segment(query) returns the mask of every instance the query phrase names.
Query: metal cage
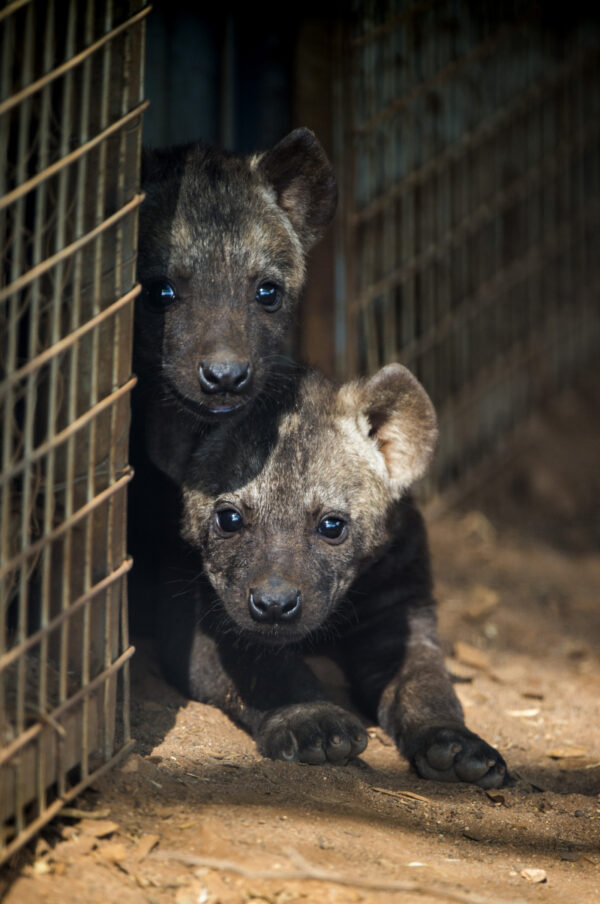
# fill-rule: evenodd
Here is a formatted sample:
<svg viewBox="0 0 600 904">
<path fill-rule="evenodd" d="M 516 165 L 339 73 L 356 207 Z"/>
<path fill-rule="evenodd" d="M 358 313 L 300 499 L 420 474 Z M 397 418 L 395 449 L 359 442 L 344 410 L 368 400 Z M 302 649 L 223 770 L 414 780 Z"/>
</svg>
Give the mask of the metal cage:
<svg viewBox="0 0 600 904">
<path fill-rule="evenodd" d="M 0 371 L 0 862 L 12 853 L 109 764 L 129 749 L 128 659 L 133 651 L 127 637 L 125 521 L 126 487 L 129 480 L 128 443 L 133 298 L 137 295 L 135 272 L 143 100 L 143 55 L 145 4 L 142 0 L 18 0 L 0 5 Z"/>
<path fill-rule="evenodd" d="M 355 3 L 353 20 L 344 23 L 339 40 L 337 151 L 338 171 L 344 173 L 341 249 L 336 314 L 338 371 L 345 375 L 372 372 L 386 362 L 400 359 L 420 378 L 433 398 L 440 418 L 440 446 L 427 492 L 463 490 L 479 475 L 544 396 L 569 382 L 598 348 L 600 321 L 597 236 L 600 195 L 600 28 L 597 16 L 588 17 L 579 3 L 552 21 L 552 8 L 520 2 L 471 3 L 466 0 L 363 0 Z"/>
<path fill-rule="evenodd" d="M 334 325 L 337 370 L 340 377 L 370 372 L 390 360 L 402 360 L 417 374 L 433 397 L 440 417 L 440 448 L 428 490 L 447 492 L 472 479 L 546 394 L 571 380 L 596 350 L 600 333 L 597 238 L 600 195 L 600 27 L 577 4 L 554 23 L 540 4 L 459 0 L 356 0 L 332 26 L 310 26 L 320 40 L 313 88 L 323 118 L 321 45 L 333 51 L 332 113 L 334 158 L 342 186 L 335 273 L 335 311 L 331 319 L 319 287 L 315 332 Z M 143 99 L 144 0 L 0 0 L 0 863 L 111 763 L 129 749 L 129 647 L 126 612 L 125 490 L 131 475 L 127 462 L 132 333 Z M 298 68 L 298 82 L 311 76 Z"/>
</svg>

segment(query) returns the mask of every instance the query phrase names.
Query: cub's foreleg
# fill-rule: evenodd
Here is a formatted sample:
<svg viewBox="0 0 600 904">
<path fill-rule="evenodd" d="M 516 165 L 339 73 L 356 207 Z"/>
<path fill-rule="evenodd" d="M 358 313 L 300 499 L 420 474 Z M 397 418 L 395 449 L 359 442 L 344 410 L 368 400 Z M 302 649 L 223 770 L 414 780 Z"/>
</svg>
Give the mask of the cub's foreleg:
<svg viewBox="0 0 600 904">
<path fill-rule="evenodd" d="M 482 739 L 466 728 L 461 707 L 444 664 L 442 652 L 438 642 L 433 604 L 411 607 L 406 623 L 407 635 L 400 647 L 401 657 L 396 671 L 383 688 L 378 707 L 379 722 L 394 739 L 400 751 L 413 763 L 422 777 L 443 781 L 463 781 L 475 783 L 485 788 L 499 787 L 506 779 L 506 765 L 501 755 Z"/>
<path fill-rule="evenodd" d="M 345 762 L 363 752 L 368 740 L 365 729 L 355 716 L 327 700 L 325 692 L 317 678 L 300 656 L 285 647 L 268 646 L 238 635 L 223 622 L 224 616 L 194 608 L 193 601 L 179 599 L 162 608 L 160 632 L 163 667 L 168 678 L 185 694 L 195 699 L 218 707 L 252 735 L 260 752 L 271 758 L 317 764 L 327 762 Z"/>
<path fill-rule="evenodd" d="M 384 609 L 372 600 L 371 617 L 363 620 L 351 633 L 345 644 L 345 661 L 346 671 L 358 701 L 394 740 L 400 752 L 410 760 L 422 777 L 442 781 L 463 781 L 475 783 L 485 788 L 500 787 L 507 776 L 506 765 L 501 755 L 482 739 L 465 727 L 463 713 L 445 666 L 438 638 L 434 603 L 432 599 L 419 600 L 398 600 Z"/>
</svg>

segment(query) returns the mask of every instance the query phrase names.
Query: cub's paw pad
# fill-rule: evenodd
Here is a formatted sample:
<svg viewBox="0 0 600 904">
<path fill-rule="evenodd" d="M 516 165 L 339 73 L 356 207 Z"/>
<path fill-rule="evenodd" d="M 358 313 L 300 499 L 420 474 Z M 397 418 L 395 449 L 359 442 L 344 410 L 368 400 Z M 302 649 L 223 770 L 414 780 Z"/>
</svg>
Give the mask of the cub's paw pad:
<svg viewBox="0 0 600 904">
<path fill-rule="evenodd" d="M 360 721 L 342 708 L 326 702 L 291 705 L 268 714 L 263 721 L 256 736 L 257 747 L 263 755 L 272 758 L 314 764 L 329 762 L 343 764 L 360 754 L 367 746 L 368 736 Z"/>
<path fill-rule="evenodd" d="M 507 779 L 508 773 L 505 761 L 497 751 L 477 735 L 465 728 L 434 728 L 427 733 L 413 758 L 414 764 L 419 774 L 424 778 L 440 781 L 458 781 L 474 783 L 485 789 L 501 787 Z"/>
</svg>

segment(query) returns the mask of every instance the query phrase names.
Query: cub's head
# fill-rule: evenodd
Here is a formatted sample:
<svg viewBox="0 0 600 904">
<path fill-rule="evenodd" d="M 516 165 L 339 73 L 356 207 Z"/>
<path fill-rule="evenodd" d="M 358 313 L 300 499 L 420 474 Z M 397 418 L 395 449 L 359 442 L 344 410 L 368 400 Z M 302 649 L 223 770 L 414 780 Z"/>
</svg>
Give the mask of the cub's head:
<svg viewBox="0 0 600 904">
<path fill-rule="evenodd" d="M 203 553 L 204 567 L 227 612 L 239 630 L 275 643 L 293 642 L 321 628 L 360 572 L 382 553 L 393 538 L 396 504 L 408 488 L 424 474 L 434 449 L 437 433 L 434 409 L 423 388 L 404 367 L 392 363 L 370 379 L 351 382 L 337 389 L 321 375 L 309 371 L 301 376 L 287 410 L 279 417 L 265 423 L 244 421 L 239 428 L 211 436 L 190 466 L 184 485 L 183 533 L 187 541 Z"/>
<path fill-rule="evenodd" d="M 144 153 L 141 182 L 147 198 L 141 208 L 138 277 L 143 289 L 136 308 L 136 368 L 144 380 L 152 380 L 160 395 L 199 419 L 215 422 L 242 408 L 262 390 L 267 374 L 273 370 L 291 324 L 304 276 L 306 254 L 333 216 L 337 199 L 336 178 L 320 144 L 308 129 L 295 130 L 268 152 L 247 157 L 196 144 Z"/>
</svg>

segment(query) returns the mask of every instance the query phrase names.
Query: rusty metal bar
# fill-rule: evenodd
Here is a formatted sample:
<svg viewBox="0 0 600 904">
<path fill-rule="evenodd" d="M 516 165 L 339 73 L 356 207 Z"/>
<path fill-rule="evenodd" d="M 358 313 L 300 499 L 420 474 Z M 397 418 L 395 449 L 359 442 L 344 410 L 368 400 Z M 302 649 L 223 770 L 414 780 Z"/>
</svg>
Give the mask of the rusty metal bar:
<svg viewBox="0 0 600 904">
<path fill-rule="evenodd" d="M 7 207 L 42 183 L 58 173 L 63 169 L 71 165 L 97 146 L 132 122 L 139 119 L 150 104 L 147 100 L 140 103 L 118 120 L 108 126 L 92 138 L 88 140 L 82 145 L 21 184 L 13 190 L 0 197 L 0 210 Z"/>
<path fill-rule="evenodd" d="M 350 218 L 352 224 L 359 224 L 367 221 L 378 215 L 389 204 L 400 199 L 433 177 L 440 174 L 454 163 L 463 159 L 465 155 L 483 143 L 490 140 L 517 117 L 535 109 L 543 100 L 545 96 L 556 90 L 565 80 L 592 64 L 598 53 L 596 48 L 586 48 L 583 52 L 564 62 L 557 71 L 540 82 L 536 82 L 512 101 L 482 120 L 478 126 L 462 135 L 457 141 L 444 149 L 441 153 L 411 171 L 398 184 L 392 184 L 387 187 L 384 195 L 373 200 L 363 207 L 352 212 Z"/>
<path fill-rule="evenodd" d="M 132 377 L 128 382 L 98 402 L 94 408 L 87 411 L 59 433 L 32 452 L 29 459 L 17 462 L 10 470 L 0 473 L 0 486 L 9 481 L 22 472 L 30 465 L 58 447 L 68 438 L 90 422 L 95 417 L 131 391 L 136 384 L 138 378 Z"/>
<path fill-rule="evenodd" d="M 37 631 L 30 635 L 18 646 L 0 656 L 0 669 L 5 669 L 24 653 L 31 649 L 58 627 L 68 618 L 84 605 L 117 581 L 131 570 L 133 561 L 129 556 L 121 565 L 87 591 L 77 599 L 71 602 L 67 610 L 62 611 L 56 616 L 48 621 Z"/>
<path fill-rule="evenodd" d="M 54 721 L 56 721 L 78 703 L 83 700 L 99 688 L 107 678 L 119 671 L 124 663 L 131 658 L 135 651 L 135 647 L 130 646 L 107 668 L 96 676 L 87 684 L 57 707 L 49 714 Z M 38 722 L 21 733 L 19 737 L 6 747 L 0 750 L 0 767 L 9 760 L 19 751 L 36 737 L 45 728 L 44 724 Z"/>
<path fill-rule="evenodd" d="M 86 518 L 83 524 L 83 588 L 86 593 L 92 584 L 92 565 L 94 561 L 94 545 L 98 544 L 97 556 L 103 558 L 105 551 L 95 536 L 97 530 L 94 518 Z M 108 180 L 107 167 L 107 146 L 104 142 L 98 149 L 98 176 L 94 191 L 89 199 L 90 207 L 96 221 L 102 221 Z M 87 387 L 81 386 L 82 399 L 92 409 L 97 403 L 99 395 L 99 330 L 91 333 L 90 370 Z M 98 113 L 100 127 L 104 128 L 109 120 L 111 68 L 113 45 L 108 43 L 102 50 L 102 62 L 100 100 Z M 87 605 L 82 612 L 80 681 L 84 687 L 89 683 L 94 652 L 92 648 L 92 631 L 90 621 L 90 609 Z M 94 418 L 89 424 L 87 466 L 87 478 L 84 484 L 88 503 L 94 498 L 97 444 L 98 440 L 98 419 Z M 91 314 L 95 315 L 101 304 L 101 276 L 105 250 L 103 234 L 91 249 L 93 257 L 92 270 L 94 276 L 91 303 Z M 83 700 L 81 751 L 81 768 L 84 776 L 89 773 L 89 740 L 88 733 L 89 711 L 89 696 Z M 113 5 L 109 2 L 105 8 L 105 27 L 108 31 L 112 26 Z M 65 559 L 64 566 L 63 588 L 67 589 L 70 575 L 69 564 Z M 89 85 L 84 100 L 84 110 L 88 109 L 90 100 Z M 65 608 L 69 603 L 68 594 L 64 591 L 63 602 Z M 67 650 L 63 648 L 64 661 L 67 662 Z"/>
<path fill-rule="evenodd" d="M 110 496 L 124 488 L 134 475 L 132 469 L 128 469 L 125 475 L 107 489 L 99 493 L 89 502 L 74 513 L 71 517 L 49 532 L 40 540 L 30 545 L 26 551 L 14 557 L 7 563 L 0 568 L 0 579 L 25 562 L 27 558 L 39 552 L 47 545 L 53 542 L 60 537 L 68 530 L 105 502 Z"/>
<path fill-rule="evenodd" d="M 0 17 L 1 73 L 9 91 L 0 96 L 0 221 L 8 281 L 0 290 L 0 416 L 2 420 L 2 469 L 0 475 L 0 588 L 3 610 L 0 620 L 0 720 L 10 739 L 1 756 L 3 790 L 1 860 L 19 847 L 53 814 L 55 793 L 66 800 L 72 792 L 70 769 L 79 767 L 78 791 L 94 776 L 94 755 L 112 763 L 120 745 L 129 750 L 129 677 L 125 575 L 132 563 L 125 556 L 125 487 L 132 475 L 127 463 L 128 395 L 134 384 L 130 360 L 135 275 L 141 120 L 144 109 L 141 56 L 146 7 L 131 17 L 130 6 L 106 0 L 83 5 L 71 0 L 60 13 L 54 0 L 5 6 Z M 130 18 L 115 28 L 116 14 Z M 28 600 L 39 600 L 34 614 Z M 125 696 L 117 698 L 118 680 Z M 30 726 L 32 711 L 40 721 Z"/>
<path fill-rule="evenodd" d="M 600 134 L 600 122 L 592 122 L 570 140 L 559 142 L 555 150 L 530 170 L 496 193 L 491 200 L 486 201 L 476 208 L 469 206 L 467 215 L 451 228 L 440 238 L 430 242 L 420 253 L 404 263 L 383 279 L 372 285 L 367 290 L 356 297 L 356 304 L 361 307 L 402 282 L 404 278 L 417 272 L 437 258 L 441 258 L 453 248 L 463 243 L 467 237 L 495 218 L 498 214 L 527 196 L 529 190 L 545 179 L 557 174 L 573 155 L 591 140 L 597 139 Z"/>
<path fill-rule="evenodd" d="M 118 649 L 117 645 L 121 623 L 121 600 L 119 590 L 124 591 L 113 583 L 107 588 L 102 629 L 104 650 L 103 664 L 107 668 Z M 125 501 L 122 497 L 111 497 L 108 503 L 105 535 L 106 567 L 110 572 L 115 567 L 114 554 L 120 547 L 119 538 L 125 517 Z M 103 746 L 105 759 L 109 757 L 115 743 L 115 720 L 111 718 L 117 699 L 117 675 L 105 683 L 103 691 Z M 132 61 L 135 55 L 132 45 L 135 36 L 129 31 L 124 37 L 125 47 L 122 55 L 125 74 L 121 99 L 121 114 L 135 101 L 135 84 L 131 79 Z M 109 481 L 115 481 L 120 463 L 118 459 L 123 453 L 119 446 L 119 436 L 122 417 L 120 409 L 115 405 L 110 411 L 109 442 Z M 124 230 L 125 224 L 122 220 L 116 231 L 115 292 L 122 293 L 125 276 L 123 262 L 127 237 Z M 121 133 L 118 146 L 117 189 L 119 198 L 125 198 L 127 191 L 125 176 L 127 171 L 127 134 Z M 120 316 L 112 320 L 112 348 L 119 348 L 124 343 L 127 327 Z M 113 355 L 110 377 L 111 385 L 118 385 L 120 378 L 120 361 Z"/>
<path fill-rule="evenodd" d="M 24 6 L 30 4 L 33 0 L 13 0 L 13 2 L 8 4 L 4 9 L 0 11 L 0 23 L 4 19 L 10 16 Z"/>
<path fill-rule="evenodd" d="M 517 21 L 501 27 L 486 40 L 468 51 L 461 57 L 449 63 L 441 70 L 431 75 L 429 79 L 418 83 L 405 94 L 397 98 L 385 108 L 373 115 L 367 122 L 356 127 L 356 134 L 364 134 L 372 131 L 377 126 L 396 115 L 420 97 L 454 78 L 470 63 L 482 60 L 493 53 L 493 51 L 527 21 L 527 17 L 523 16 Z"/>
<path fill-rule="evenodd" d="M 0 302 L 14 294 L 57 265 L 71 256 L 108 230 L 131 212 L 137 209 L 144 199 L 144 193 L 137 193 L 131 200 L 115 213 L 110 216 L 93 229 L 56 253 L 37 266 L 31 269 L 0 291 Z"/>
<path fill-rule="evenodd" d="M 0 117 L 9 110 L 15 107 L 34 94 L 60 77 L 71 71 L 79 65 L 86 59 L 92 56 L 106 44 L 145 18 L 151 10 L 151 6 L 147 6 L 100 38 L 94 43 L 53 70 L 15 94 L 0 104 Z"/>
<path fill-rule="evenodd" d="M 417 234 L 416 227 L 417 215 L 416 184 L 403 196 L 401 210 L 401 238 L 399 253 L 402 257 L 414 256 L 417 252 Z M 402 298 L 401 320 L 402 324 L 402 345 L 413 339 L 416 333 L 416 287 L 414 278 L 410 278 L 404 288 Z M 417 164 L 415 139 L 416 127 L 416 118 L 412 109 L 406 111 L 406 125 L 412 140 L 401 143 L 400 147 L 403 160 L 402 165 L 402 173 L 408 173 Z M 416 55 L 412 33 L 408 28 L 403 35 L 403 53 L 406 60 L 404 89 L 413 79 L 416 66 Z"/>
<path fill-rule="evenodd" d="M 138 283 L 133 289 L 121 297 L 90 320 L 86 322 L 58 341 L 24 365 L 7 376 L 0 384 L 0 397 L 7 388 L 16 384 L 29 375 L 38 370 L 54 358 L 61 355 L 79 341 L 84 336 L 98 327 L 102 323 L 118 313 L 138 296 L 142 288 Z"/>
<path fill-rule="evenodd" d="M 131 752 L 134 746 L 135 741 L 128 741 L 118 751 L 114 752 L 110 761 L 101 765 L 87 778 L 79 782 L 71 788 L 63 792 L 60 798 L 48 806 L 44 813 L 26 827 L 22 829 L 17 838 L 13 839 L 8 845 L 0 848 L 0 863 L 5 862 L 25 844 L 30 840 L 43 828 L 46 823 L 59 814 L 65 804 L 77 798 L 90 782 L 99 778 Z M 128 661 L 122 667 L 127 667 Z"/>
<path fill-rule="evenodd" d="M 36 375 L 31 373 L 27 376 L 26 397 L 26 425 L 23 455 L 26 459 L 31 453 L 34 446 L 33 433 L 38 392 Z M 34 265 L 44 259 L 44 246 L 43 239 L 47 200 L 47 185 L 41 185 L 36 197 L 33 258 Z M 32 285 L 29 318 L 28 356 L 33 356 L 37 349 L 42 316 L 41 312 L 43 301 L 39 282 Z M 51 111 L 50 87 L 45 87 L 41 93 L 41 111 L 39 131 L 40 148 L 38 161 L 41 166 L 47 165 L 50 152 L 49 130 Z M 48 638 L 46 635 L 40 644 L 39 684 L 37 706 L 39 711 L 45 713 L 47 709 L 48 685 Z M 48 0 L 44 40 L 44 64 L 47 70 L 52 66 L 55 0 Z M 39 756 L 37 764 L 37 801 L 38 815 L 42 814 L 46 805 L 46 787 L 43 758 Z M 40 469 L 28 469 L 23 475 L 23 485 L 28 486 L 34 473 L 38 491 L 41 478 Z M 28 523 L 28 534 L 31 534 L 32 506 L 23 494 L 23 514 Z M 48 616 L 49 600 L 42 595 L 40 602 L 40 622 L 43 627 Z M 26 586 L 31 577 L 29 568 L 21 571 L 22 584 Z"/>
<path fill-rule="evenodd" d="M 406 363 L 413 361 L 422 354 L 442 341 L 457 325 L 462 325 L 482 310 L 494 303 L 500 295 L 515 287 L 529 275 L 542 267 L 544 260 L 560 252 L 565 246 L 570 234 L 585 233 L 589 226 L 600 226 L 600 202 L 581 214 L 577 221 L 572 221 L 559 227 L 539 245 L 499 271 L 485 283 L 480 285 L 475 292 L 464 301 L 459 309 L 452 312 L 436 325 L 435 331 L 417 340 L 403 348 L 401 358 Z"/>
<path fill-rule="evenodd" d="M 549 34 L 515 6 L 490 15 L 461 0 L 454 5 L 428 4 L 357 6 L 347 26 L 341 65 L 349 103 L 336 107 L 346 139 L 339 161 L 345 173 L 342 214 L 346 286 L 346 376 L 369 371 L 399 357 L 422 379 L 441 412 L 440 449 L 427 492 L 461 479 L 517 419 L 524 417 L 545 394 L 569 380 L 592 354 L 591 337 L 600 334 L 600 309 L 593 302 L 598 270 L 592 243 L 597 240 L 599 195 L 600 95 L 596 75 L 600 58 L 600 26 L 570 31 L 559 53 Z M 564 321 L 564 342 L 551 343 L 552 353 L 540 374 L 528 352 L 538 332 L 558 330 Z M 511 360 L 515 370 L 498 385 L 493 375 Z M 463 398 L 465 417 L 445 416 Z M 453 15 L 456 27 L 449 28 L 445 13 Z M 370 25 L 375 10 L 378 25 Z"/>
<path fill-rule="evenodd" d="M 390 16 L 385 23 L 372 29 L 368 32 L 352 40 L 352 48 L 360 48 L 380 38 L 388 36 L 390 32 L 396 30 L 398 26 L 409 21 L 420 13 L 425 12 L 437 4 L 440 0 L 417 0 L 401 12 Z"/>
<path fill-rule="evenodd" d="M 574 326 L 568 316 L 556 310 L 543 326 L 539 334 L 535 334 L 526 342 L 515 344 L 502 360 L 494 362 L 480 372 L 476 380 L 450 400 L 446 406 L 439 412 L 439 420 L 442 425 L 449 419 L 454 419 L 460 416 L 466 416 L 473 407 L 475 401 L 483 399 L 490 390 L 504 381 L 512 374 L 516 373 L 525 364 L 534 358 L 542 356 L 551 344 L 567 339 L 565 331 Z M 597 298 L 600 288 L 600 282 L 594 286 L 581 290 L 593 298 Z M 600 334 L 600 330 L 596 330 L 596 339 Z"/>
<path fill-rule="evenodd" d="M 535 361 L 544 360 L 558 339 L 568 341 L 569 331 L 573 326 L 567 317 L 558 318 L 554 313 L 548 323 L 544 325 L 543 334 L 533 338 L 525 350 L 518 348 L 513 350 L 504 361 L 496 363 L 482 373 L 478 383 L 455 399 L 439 415 L 439 423 L 442 434 L 450 425 L 456 423 L 459 418 L 471 416 L 476 401 L 482 403 L 487 393 L 521 371 L 524 366 L 531 367 Z M 436 518 L 464 500 L 466 496 L 476 490 L 485 482 L 497 477 L 502 468 L 512 460 L 518 453 L 527 437 L 527 430 L 521 417 L 512 425 L 504 427 L 501 444 L 491 449 L 486 457 L 473 463 L 458 476 L 449 487 L 444 487 L 442 492 L 435 495 L 427 502 L 426 511 L 429 518 Z M 590 299 L 597 301 L 600 283 L 586 292 Z M 597 344 L 600 334 L 597 328 L 589 341 Z"/>
</svg>

